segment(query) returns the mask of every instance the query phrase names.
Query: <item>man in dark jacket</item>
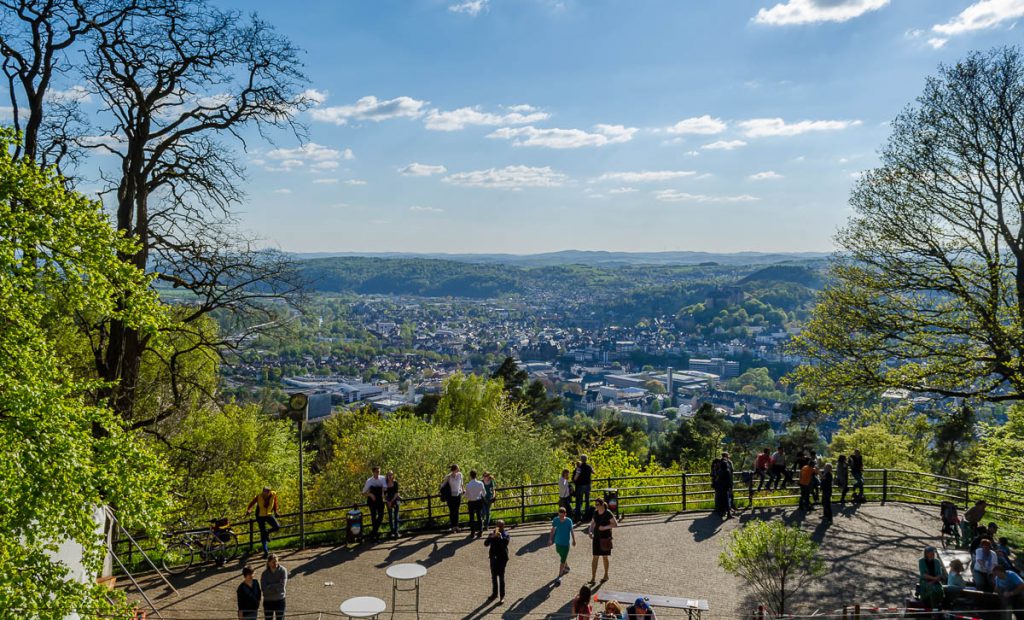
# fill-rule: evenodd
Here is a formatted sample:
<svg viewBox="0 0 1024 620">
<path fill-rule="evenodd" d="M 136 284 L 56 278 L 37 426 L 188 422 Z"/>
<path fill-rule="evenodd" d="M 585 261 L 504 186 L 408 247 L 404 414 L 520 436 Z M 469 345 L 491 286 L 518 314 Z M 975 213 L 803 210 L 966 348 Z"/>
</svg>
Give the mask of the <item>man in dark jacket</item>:
<svg viewBox="0 0 1024 620">
<path fill-rule="evenodd" d="M 492 592 L 488 600 L 499 599 L 497 604 L 503 604 L 505 593 L 505 570 L 509 557 L 508 552 L 509 536 L 505 529 L 505 524 L 503 520 L 498 520 L 495 528 L 484 542 L 488 549 L 492 586 Z"/>
</svg>

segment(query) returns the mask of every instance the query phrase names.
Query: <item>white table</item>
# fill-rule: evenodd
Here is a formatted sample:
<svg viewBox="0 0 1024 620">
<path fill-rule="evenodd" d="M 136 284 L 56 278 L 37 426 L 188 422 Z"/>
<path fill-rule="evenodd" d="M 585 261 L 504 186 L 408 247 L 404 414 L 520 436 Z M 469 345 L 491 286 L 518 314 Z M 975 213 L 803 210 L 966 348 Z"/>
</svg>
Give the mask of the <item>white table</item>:
<svg viewBox="0 0 1024 620">
<path fill-rule="evenodd" d="M 392 609 L 396 611 L 396 596 L 398 591 L 415 591 L 415 602 L 412 608 L 416 613 L 418 619 L 419 617 L 420 579 L 427 574 L 427 568 L 421 565 L 414 563 L 404 563 L 390 566 L 386 570 L 386 574 L 393 579 L 392 600 Z M 399 587 L 401 582 L 413 582 L 412 587 L 406 588 Z M 411 607 L 407 605 L 403 607 Z"/>
<path fill-rule="evenodd" d="M 364 596 L 347 599 L 340 606 L 340 610 L 342 614 L 349 618 L 376 618 L 386 609 L 386 605 L 385 601 L 375 597 Z"/>
</svg>

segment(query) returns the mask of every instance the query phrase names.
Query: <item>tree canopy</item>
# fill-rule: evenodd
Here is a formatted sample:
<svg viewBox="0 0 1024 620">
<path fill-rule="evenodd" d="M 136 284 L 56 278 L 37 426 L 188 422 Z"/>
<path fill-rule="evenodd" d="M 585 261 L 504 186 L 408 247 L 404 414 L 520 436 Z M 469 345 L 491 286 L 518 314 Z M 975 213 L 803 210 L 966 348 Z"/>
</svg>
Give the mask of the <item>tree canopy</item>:
<svg viewBox="0 0 1024 620">
<path fill-rule="evenodd" d="M 795 340 L 795 351 L 809 359 L 796 373 L 804 386 L 832 398 L 848 398 L 863 390 L 876 393 L 891 388 L 992 401 L 1019 400 L 1024 394 L 1024 175 L 1024 60 L 1018 48 L 1000 48 L 971 54 L 928 79 L 922 95 L 893 121 L 891 137 L 880 155 L 881 165 L 860 177 L 849 199 L 855 215 L 836 238 L 839 251 L 831 266 L 828 284 L 807 328 Z"/>
</svg>

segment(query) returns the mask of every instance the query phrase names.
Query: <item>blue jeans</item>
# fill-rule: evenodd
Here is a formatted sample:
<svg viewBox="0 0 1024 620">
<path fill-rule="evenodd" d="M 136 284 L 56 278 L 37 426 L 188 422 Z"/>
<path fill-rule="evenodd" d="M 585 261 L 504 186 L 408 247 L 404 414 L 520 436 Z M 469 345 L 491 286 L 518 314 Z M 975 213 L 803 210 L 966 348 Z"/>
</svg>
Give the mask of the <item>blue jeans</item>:
<svg viewBox="0 0 1024 620">
<path fill-rule="evenodd" d="M 261 516 L 257 515 L 255 518 L 260 531 L 261 546 L 264 553 L 268 553 L 268 545 L 271 535 L 279 530 L 280 526 L 277 520 L 273 515 Z"/>
<path fill-rule="evenodd" d="M 490 517 L 491 507 L 493 503 L 493 499 L 488 501 L 486 498 L 483 500 L 483 504 L 481 508 L 481 513 L 482 527 L 484 531 L 488 530 L 490 523 Z"/>
<path fill-rule="evenodd" d="M 854 498 L 860 497 L 863 498 L 864 496 L 864 480 L 862 471 L 857 473 L 853 473 L 853 475 L 855 482 L 853 486 L 854 492 Z"/>
<path fill-rule="evenodd" d="M 575 499 L 576 503 L 575 508 L 575 514 L 577 521 L 581 518 L 586 508 L 590 503 L 590 498 L 591 484 L 577 484 L 575 491 Z"/>
<path fill-rule="evenodd" d="M 387 511 L 391 534 L 395 536 L 399 536 L 400 529 L 399 508 L 399 504 L 397 501 L 392 505 L 387 506 Z"/>
</svg>

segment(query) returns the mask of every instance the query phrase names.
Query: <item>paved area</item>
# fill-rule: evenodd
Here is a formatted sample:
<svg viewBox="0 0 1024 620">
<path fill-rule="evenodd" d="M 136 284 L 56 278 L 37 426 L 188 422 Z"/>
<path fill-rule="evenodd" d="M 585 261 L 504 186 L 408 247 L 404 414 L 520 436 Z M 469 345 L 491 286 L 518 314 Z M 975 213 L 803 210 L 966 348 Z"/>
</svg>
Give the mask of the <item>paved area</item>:
<svg viewBox="0 0 1024 620">
<path fill-rule="evenodd" d="M 777 519 L 800 524 L 818 540 L 831 573 L 793 597 L 792 613 L 808 614 L 841 608 L 844 604 L 900 605 L 916 581 L 916 566 L 924 545 L 937 543 L 938 517 L 935 507 L 892 505 L 848 506 L 836 512 L 835 524 L 827 528 L 820 523 L 820 510 L 804 515 L 792 509 L 756 509 L 726 522 L 707 512 L 627 516 L 616 533 L 609 580 L 603 589 L 706 599 L 711 609 L 703 618 L 749 618 L 757 603 L 746 586 L 718 567 L 718 557 L 733 530 L 754 519 Z M 481 541 L 461 535 L 425 535 L 353 549 L 326 547 L 281 553 L 282 563 L 291 571 L 287 601 L 289 619 L 336 616 L 341 602 L 349 597 L 373 595 L 387 601 L 390 609 L 381 617 L 390 618 L 391 582 L 383 572 L 391 563 L 419 562 L 430 571 L 422 581 L 421 617 L 434 619 L 463 618 L 569 618 L 570 600 L 590 576 L 590 540 L 581 534 L 569 559 L 571 571 L 560 588 L 552 585 L 558 567 L 555 550 L 546 545 L 548 528 L 538 523 L 513 528 L 505 605 L 485 604 L 490 588 L 486 550 Z M 240 580 L 241 563 L 221 569 L 203 568 L 174 579 L 181 595 L 175 596 L 150 578 L 144 582 L 166 618 L 234 618 L 234 590 Z M 657 609 L 660 618 L 681 617 L 679 610 Z M 413 614 L 395 613 L 395 619 L 414 618 Z M 254 566 L 263 563 L 257 555 L 251 559 Z"/>
</svg>

